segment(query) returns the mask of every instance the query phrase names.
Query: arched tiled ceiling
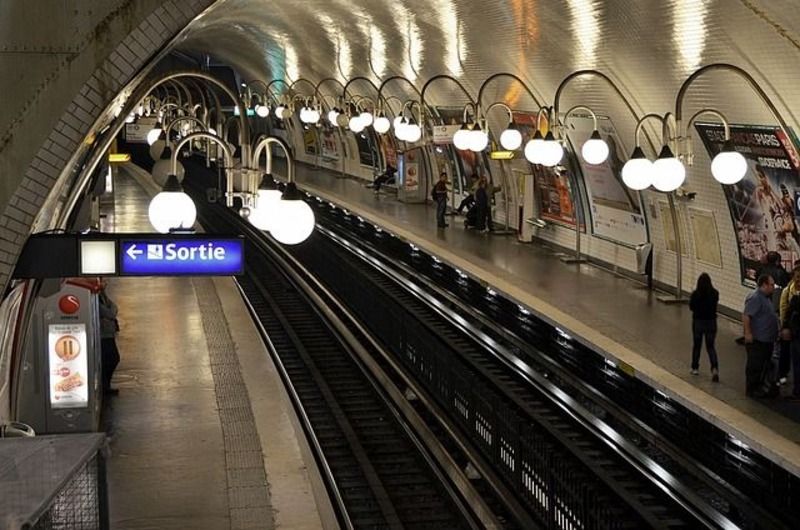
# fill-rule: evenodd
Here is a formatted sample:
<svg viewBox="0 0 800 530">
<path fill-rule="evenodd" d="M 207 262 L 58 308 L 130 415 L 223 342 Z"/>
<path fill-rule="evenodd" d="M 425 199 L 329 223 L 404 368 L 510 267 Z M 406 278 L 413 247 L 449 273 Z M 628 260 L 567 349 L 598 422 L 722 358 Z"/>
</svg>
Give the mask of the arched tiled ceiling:
<svg viewBox="0 0 800 530">
<path fill-rule="evenodd" d="M 490 73 L 509 70 L 525 78 L 549 104 L 560 80 L 579 68 L 597 68 L 615 79 L 641 112 L 665 112 L 674 109 L 674 97 L 682 81 L 699 66 L 714 62 L 731 62 L 748 70 L 776 100 L 791 125 L 799 123 L 793 111 L 800 105 L 800 68 L 787 67 L 800 60 L 800 11 L 794 0 L 514 0 L 491 2 L 480 0 L 224 0 L 210 12 L 195 22 L 179 48 L 190 53 L 207 53 L 239 70 L 244 78 L 305 77 L 310 79 L 362 75 L 374 78 L 404 73 L 419 87 L 434 74 L 455 73 L 473 93 Z M 689 107 L 713 106 L 730 113 L 733 121 L 772 122 L 764 108 L 740 81 L 728 74 L 711 74 L 696 86 L 688 101 Z M 626 136 L 633 125 L 617 99 L 597 81 L 582 79 L 565 93 L 564 106 L 580 102 L 596 106 L 599 111 L 616 117 Z M 501 80 L 487 92 L 488 99 L 505 99 L 521 109 L 534 106 L 519 88 Z M 431 89 L 429 100 L 437 104 L 464 102 L 454 86 L 443 81 Z M 392 91 L 402 91 L 402 84 L 395 84 Z"/>
</svg>

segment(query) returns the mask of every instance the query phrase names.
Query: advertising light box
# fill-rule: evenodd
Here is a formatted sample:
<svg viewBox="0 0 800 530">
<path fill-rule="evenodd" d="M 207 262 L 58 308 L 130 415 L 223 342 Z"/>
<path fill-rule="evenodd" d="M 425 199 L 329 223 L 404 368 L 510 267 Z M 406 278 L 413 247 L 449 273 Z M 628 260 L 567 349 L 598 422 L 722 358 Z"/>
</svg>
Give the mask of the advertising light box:
<svg viewBox="0 0 800 530">
<path fill-rule="evenodd" d="M 166 238 L 162 240 L 150 239 L 120 241 L 120 274 L 131 276 L 233 275 L 242 274 L 244 265 L 244 239 L 229 239 L 197 238 L 178 240 Z"/>
<path fill-rule="evenodd" d="M 88 360 L 86 326 L 83 322 L 73 324 L 52 324 L 48 326 L 48 364 L 50 388 L 50 404 L 52 408 L 84 408 L 88 406 L 89 394 Z"/>
</svg>

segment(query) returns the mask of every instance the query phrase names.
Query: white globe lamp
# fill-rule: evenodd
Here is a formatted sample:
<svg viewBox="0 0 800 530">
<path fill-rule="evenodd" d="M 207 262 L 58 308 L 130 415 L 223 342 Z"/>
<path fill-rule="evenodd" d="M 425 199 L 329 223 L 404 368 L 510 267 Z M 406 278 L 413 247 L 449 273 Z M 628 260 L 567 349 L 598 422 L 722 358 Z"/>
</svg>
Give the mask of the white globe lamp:
<svg viewBox="0 0 800 530">
<path fill-rule="evenodd" d="M 281 199 L 277 201 L 276 212 L 276 222 L 270 230 L 274 238 L 281 243 L 291 245 L 302 243 L 311 235 L 315 226 L 315 218 L 312 208 L 302 200 L 301 195 L 294 183 L 290 182 L 286 187 Z"/>
<path fill-rule="evenodd" d="M 653 164 L 644 154 L 641 147 L 637 146 L 634 150 L 630 158 L 624 165 L 622 169 L 622 179 L 625 185 L 629 188 L 638 191 L 646 189 L 653 184 L 654 172 Z"/>
<path fill-rule="evenodd" d="M 256 115 L 262 118 L 266 118 L 269 114 L 270 108 L 266 105 L 262 105 L 258 104 L 255 108 Z"/>
<path fill-rule="evenodd" d="M 359 133 L 363 131 L 365 127 L 365 125 L 360 116 L 361 115 L 353 116 L 349 119 L 348 125 L 349 129 L 355 133 Z"/>
<path fill-rule="evenodd" d="M 506 150 L 512 151 L 517 149 L 521 146 L 522 140 L 522 136 L 519 130 L 512 125 L 501 133 L 500 140 L 501 146 Z"/>
<path fill-rule="evenodd" d="M 394 128 L 397 129 L 402 123 L 404 119 L 403 115 L 402 114 L 395 117 L 392 123 Z"/>
<path fill-rule="evenodd" d="M 390 120 L 382 114 L 374 120 L 373 126 L 376 132 L 380 134 L 384 134 L 388 132 L 391 126 Z"/>
<path fill-rule="evenodd" d="M 402 118 L 399 123 L 395 127 L 395 135 L 398 140 L 406 141 L 407 139 L 408 129 L 409 125 L 405 119 L 406 118 Z"/>
<path fill-rule="evenodd" d="M 466 124 L 462 124 L 462 126 L 454 135 L 453 139 L 453 143 L 456 149 L 463 150 L 467 150 L 471 144 L 471 132 Z"/>
<path fill-rule="evenodd" d="M 475 152 L 481 152 L 487 147 L 488 143 L 488 136 L 481 128 L 479 124 L 476 124 L 470 134 L 471 136 L 469 149 Z"/>
<path fill-rule="evenodd" d="M 743 155 L 733 149 L 733 144 L 729 140 L 724 143 L 722 150 L 713 158 L 711 165 L 712 175 L 719 183 L 729 185 L 734 184 L 742 180 L 747 172 L 748 168 L 747 162 Z"/>
<path fill-rule="evenodd" d="M 365 127 L 372 125 L 373 121 L 374 118 L 372 113 L 368 111 L 363 111 L 359 116 L 361 120 Z"/>
<path fill-rule="evenodd" d="M 540 161 L 541 164 L 547 167 L 554 167 L 560 162 L 563 157 L 564 151 L 562 146 L 554 137 L 552 131 L 548 131 L 548 132 L 544 139 L 542 154 Z"/>
<path fill-rule="evenodd" d="M 148 145 L 152 146 L 159 138 L 163 130 L 161 127 L 161 124 L 157 123 L 147 134 L 146 138 Z"/>
<path fill-rule="evenodd" d="M 686 171 L 682 162 L 676 158 L 669 147 L 665 145 L 653 165 L 653 186 L 658 190 L 664 192 L 672 192 L 681 186 L 685 180 L 686 175 Z"/>
<path fill-rule="evenodd" d="M 276 185 L 274 180 L 270 174 L 264 174 L 257 193 L 257 198 L 255 207 L 251 209 L 248 219 L 250 223 L 260 230 L 270 231 L 277 221 L 278 217 L 278 204 L 282 194 Z"/>
<path fill-rule="evenodd" d="M 175 175 L 170 175 L 161 192 L 156 195 L 150 203 L 148 210 L 149 219 L 154 229 L 161 233 L 168 233 L 173 230 L 186 230 L 192 228 L 196 219 L 196 206 L 190 197 L 184 193 Z"/>
<path fill-rule="evenodd" d="M 275 113 L 276 117 L 280 119 L 284 119 L 284 112 L 286 111 L 286 107 L 282 104 L 281 104 L 276 107 Z"/>
<path fill-rule="evenodd" d="M 412 121 L 412 123 L 408 124 L 405 129 L 405 141 L 412 143 L 416 142 L 420 140 L 422 135 L 421 127 L 417 124 Z"/>
<path fill-rule="evenodd" d="M 329 111 L 327 115 L 327 118 L 329 122 L 332 126 L 338 126 L 337 119 L 339 115 L 339 114 L 338 110 L 334 108 Z"/>
<path fill-rule="evenodd" d="M 609 155 L 609 148 L 606 142 L 601 137 L 599 131 L 595 130 L 587 141 L 583 145 L 581 151 L 583 158 L 588 164 L 595 165 L 599 165 L 606 161 Z"/>
<path fill-rule="evenodd" d="M 525 158 L 531 163 L 536 164 L 540 164 L 545 148 L 544 143 L 544 139 L 540 131 L 536 130 L 533 137 L 526 143 L 524 151 Z"/>
</svg>

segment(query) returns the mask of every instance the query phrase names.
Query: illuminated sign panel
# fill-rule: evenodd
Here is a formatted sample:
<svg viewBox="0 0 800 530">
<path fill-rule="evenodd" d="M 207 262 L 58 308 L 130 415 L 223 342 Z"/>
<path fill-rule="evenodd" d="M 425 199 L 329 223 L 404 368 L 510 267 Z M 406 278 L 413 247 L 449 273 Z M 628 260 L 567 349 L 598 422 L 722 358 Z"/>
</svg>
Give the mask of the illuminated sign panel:
<svg viewBox="0 0 800 530">
<path fill-rule="evenodd" d="M 88 406 L 88 393 L 89 387 L 86 325 L 82 323 L 74 324 L 52 324 L 48 326 L 48 348 L 50 399 L 51 408 L 84 408 Z"/>
<path fill-rule="evenodd" d="M 137 276 L 223 275 L 237 275 L 243 273 L 244 257 L 243 239 L 207 239 L 195 238 L 180 240 L 166 238 L 161 240 L 156 239 L 120 240 L 120 275 Z"/>
</svg>

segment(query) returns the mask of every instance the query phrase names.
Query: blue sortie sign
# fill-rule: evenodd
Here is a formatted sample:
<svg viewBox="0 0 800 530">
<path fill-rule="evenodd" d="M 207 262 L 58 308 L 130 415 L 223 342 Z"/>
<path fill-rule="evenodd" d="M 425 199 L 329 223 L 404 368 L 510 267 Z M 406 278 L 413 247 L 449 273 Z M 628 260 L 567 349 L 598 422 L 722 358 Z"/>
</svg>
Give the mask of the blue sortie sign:
<svg viewBox="0 0 800 530">
<path fill-rule="evenodd" d="M 151 239 L 141 240 L 120 240 L 120 275 L 153 276 L 200 275 L 236 275 L 242 273 L 244 264 L 243 239 L 203 239 L 197 238 L 181 240 L 166 239 L 160 240 Z"/>
</svg>

